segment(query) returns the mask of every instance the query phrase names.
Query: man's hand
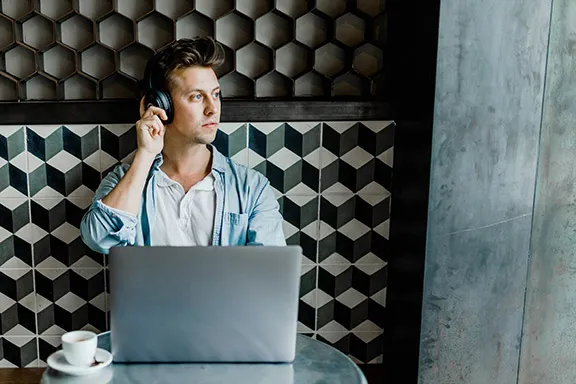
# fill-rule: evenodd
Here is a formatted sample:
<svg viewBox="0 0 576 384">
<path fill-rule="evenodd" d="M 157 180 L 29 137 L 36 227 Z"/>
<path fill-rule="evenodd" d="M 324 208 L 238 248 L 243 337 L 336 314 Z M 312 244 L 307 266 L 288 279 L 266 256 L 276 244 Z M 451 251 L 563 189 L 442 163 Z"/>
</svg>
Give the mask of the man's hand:
<svg viewBox="0 0 576 384">
<path fill-rule="evenodd" d="M 167 115 L 165 111 L 157 107 L 151 106 L 147 109 L 144 108 L 144 96 L 140 102 L 140 114 L 141 118 L 136 123 L 138 150 L 143 151 L 151 155 L 155 156 L 161 152 L 163 148 L 164 142 L 165 127 L 161 120 L 167 120 Z"/>
</svg>

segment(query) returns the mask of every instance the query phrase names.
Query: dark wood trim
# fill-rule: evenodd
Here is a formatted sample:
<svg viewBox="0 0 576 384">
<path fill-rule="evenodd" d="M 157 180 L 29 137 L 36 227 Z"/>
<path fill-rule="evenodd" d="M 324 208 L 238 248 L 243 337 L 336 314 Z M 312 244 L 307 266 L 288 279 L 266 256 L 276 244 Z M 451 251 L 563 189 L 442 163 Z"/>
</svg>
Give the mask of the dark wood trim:
<svg viewBox="0 0 576 384">
<path fill-rule="evenodd" d="M 327 121 L 350 120 L 392 120 L 393 116 L 391 104 L 386 102 L 366 101 L 244 101 L 224 100 L 222 110 L 221 122 L 281 121 Z M 134 123 L 138 118 L 138 100 L 109 100 L 84 102 L 80 101 L 0 103 L 0 124 L 4 125 L 63 124 L 95 124 L 118 123 Z"/>
<path fill-rule="evenodd" d="M 380 383 L 391 383 L 416 384 L 418 380 L 421 317 L 425 263 L 431 152 L 433 124 L 440 0 L 387 0 L 386 5 L 388 25 L 387 32 L 385 79 L 387 79 L 386 98 L 392 100 L 395 113 L 395 124 L 394 160 L 390 230 L 390 257 L 388 261 L 387 297 L 384 339 L 384 361 L 386 376 Z"/>
</svg>

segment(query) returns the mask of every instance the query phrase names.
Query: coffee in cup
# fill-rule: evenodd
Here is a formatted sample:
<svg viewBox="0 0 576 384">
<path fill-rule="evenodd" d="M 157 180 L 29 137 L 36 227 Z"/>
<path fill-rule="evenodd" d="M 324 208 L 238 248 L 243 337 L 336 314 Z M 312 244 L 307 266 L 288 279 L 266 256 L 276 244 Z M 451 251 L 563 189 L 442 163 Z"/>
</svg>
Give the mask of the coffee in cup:
<svg viewBox="0 0 576 384">
<path fill-rule="evenodd" d="M 87 367 L 93 365 L 97 346 L 98 339 L 96 333 L 89 331 L 74 331 L 63 334 L 61 338 L 64 355 L 69 364 L 76 366 L 83 366 Z"/>
</svg>

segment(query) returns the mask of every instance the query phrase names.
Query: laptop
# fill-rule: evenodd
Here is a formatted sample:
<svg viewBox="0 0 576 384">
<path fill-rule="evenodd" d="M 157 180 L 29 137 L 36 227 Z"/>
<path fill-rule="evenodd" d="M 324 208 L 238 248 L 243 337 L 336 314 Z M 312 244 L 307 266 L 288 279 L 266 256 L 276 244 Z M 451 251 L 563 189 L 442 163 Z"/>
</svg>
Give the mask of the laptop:
<svg viewBox="0 0 576 384">
<path fill-rule="evenodd" d="M 233 363 L 241 362 L 264 363 L 291 363 L 295 357 L 302 250 L 300 246 L 235 246 L 225 247 L 210 246 L 206 247 L 112 247 L 109 256 L 109 268 L 111 348 L 115 363 L 177 363 L 210 362 Z"/>
</svg>

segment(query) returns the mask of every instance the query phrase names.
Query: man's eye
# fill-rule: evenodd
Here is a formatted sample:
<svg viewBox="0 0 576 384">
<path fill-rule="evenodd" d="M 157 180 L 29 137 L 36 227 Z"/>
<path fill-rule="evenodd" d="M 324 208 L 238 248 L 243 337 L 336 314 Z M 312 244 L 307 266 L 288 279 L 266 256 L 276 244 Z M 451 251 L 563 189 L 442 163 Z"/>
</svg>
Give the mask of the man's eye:
<svg viewBox="0 0 576 384">
<path fill-rule="evenodd" d="M 220 92 L 215 92 L 214 95 L 215 98 L 219 98 L 220 96 Z"/>
<path fill-rule="evenodd" d="M 197 95 L 193 95 L 192 98 L 195 100 L 201 100 L 201 95 L 199 94 L 195 94 Z"/>
</svg>

